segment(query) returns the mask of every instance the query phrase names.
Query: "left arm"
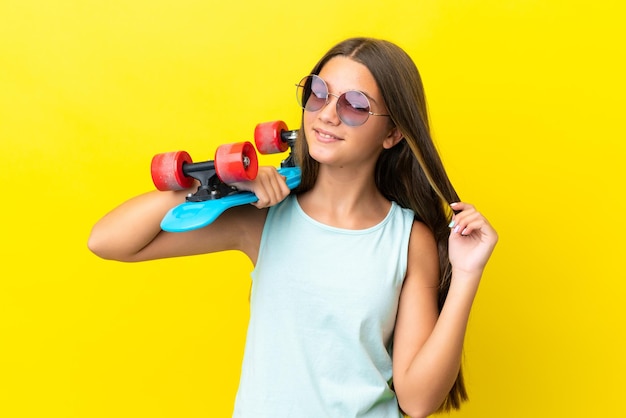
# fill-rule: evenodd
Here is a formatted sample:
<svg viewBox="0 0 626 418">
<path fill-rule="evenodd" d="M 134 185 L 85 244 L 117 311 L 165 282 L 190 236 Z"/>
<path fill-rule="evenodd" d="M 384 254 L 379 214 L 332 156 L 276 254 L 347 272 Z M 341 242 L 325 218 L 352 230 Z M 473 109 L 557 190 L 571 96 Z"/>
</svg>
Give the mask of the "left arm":
<svg viewBox="0 0 626 418">
<path fill-rule="evenodd" d="M 486 263 L 497 241 L 497 235 L 485 218 L 470 205 L 459 202 L 452 207 L 459 212 L 454 218 L 449 241 L 449 255 L 452 266 L 452 279 L 446 301 L 440 314 L 437 306 L 438 284 L 439 277 L 437 247 L 431 232 L 423 224 L 415 223 L 411 235 L 407 273 L 401 294 L 394 338 L 394 385 L 401 408 L 412 417 L 425 417 L 437 410 L 444 400 L 455 381 L 461 364 L 462 349 L 471 308 Z"/>
</svg>

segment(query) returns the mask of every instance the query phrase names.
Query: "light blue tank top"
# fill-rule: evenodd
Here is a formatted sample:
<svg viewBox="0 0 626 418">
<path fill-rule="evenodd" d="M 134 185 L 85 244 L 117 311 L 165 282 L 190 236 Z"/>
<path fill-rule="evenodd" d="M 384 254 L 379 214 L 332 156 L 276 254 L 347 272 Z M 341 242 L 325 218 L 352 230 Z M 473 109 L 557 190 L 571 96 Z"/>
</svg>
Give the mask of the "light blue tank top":
<svg viewBox="0 0 626 418">
<path fill-rule="evenodd" d="M 401 417 L 395 395 L 388 385 L 392 376 L 391 345 L 401 288 L 406 273 L 408 244 L 414 213 L 393 203 L 388 214 L 380 224 L 364 230 L 348 230 L 327 226 L 311 218 L 301 209 L 294 195 L 269 210 L 262 236 L 258 261 L 252 275 L 251 311 L 239 389 L 236 398 L 234 418 L 292 418 L 297 417 L 328 418 L 396 418 Z"/>
</svg>

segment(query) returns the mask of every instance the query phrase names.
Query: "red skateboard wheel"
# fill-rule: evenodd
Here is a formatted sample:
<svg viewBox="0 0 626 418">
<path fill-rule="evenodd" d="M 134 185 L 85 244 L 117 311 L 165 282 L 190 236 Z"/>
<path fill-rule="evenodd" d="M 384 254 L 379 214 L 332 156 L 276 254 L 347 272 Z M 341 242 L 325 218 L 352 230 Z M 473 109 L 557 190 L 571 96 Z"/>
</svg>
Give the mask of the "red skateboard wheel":
<svg viewBox="0 0 626 418">
<path fill-rule="evenodd" d="M 153 182 L 158 190 L 165 191 L 182 190 L 190 188 L 194 183 L 194 179 L 183 174 L 183 164 L 188 163 L 192 163 L 192 159 L 186 151 L 177 151 L 175 152 L 162 153 L 154 156 L 151 163 L 151 174 Z"/>
<path fill-rule="evenodd" d="M 216 173 L 220 180 L 227 184 L 242 181 L 247 181 L 255 179 L 258 171 L 258 161 L 256 152 L 254 146 L 248 141 L 222 145 L 217 148 L 214 161 Z"/>
<path fill-rule="evenodd" d="M 287 125 L 282 121 L 273 121 L 258 124 L 255 129 L 254 137 L 256 146 L 261 154 L 271 154 L 280 153 L 286 151 L 289 147 L 288 143 L 281 140 L 281 132 L 288 130 Z"/>
</svg>

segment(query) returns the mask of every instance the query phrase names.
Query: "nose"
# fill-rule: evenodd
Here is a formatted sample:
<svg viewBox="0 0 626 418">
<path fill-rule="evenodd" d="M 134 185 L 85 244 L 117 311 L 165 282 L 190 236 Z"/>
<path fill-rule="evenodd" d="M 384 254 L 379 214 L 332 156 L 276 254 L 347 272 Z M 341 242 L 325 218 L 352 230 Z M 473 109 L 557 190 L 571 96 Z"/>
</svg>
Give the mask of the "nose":
<svg viewBox="0 0 626 418">
<path fill-rule="evenodd" d="M 340 119 L 337 113 L 337 101 L 340 96 L 332 93 L 328 93 L 326 103 L 319 112 L 319 118 L 324 122 L 333 125 L 337 125 L 340 123 Z M 331 96 L 335 98 L 335 103 L 336 104 L 332 105 L 332 100 Z"/>
</svg>

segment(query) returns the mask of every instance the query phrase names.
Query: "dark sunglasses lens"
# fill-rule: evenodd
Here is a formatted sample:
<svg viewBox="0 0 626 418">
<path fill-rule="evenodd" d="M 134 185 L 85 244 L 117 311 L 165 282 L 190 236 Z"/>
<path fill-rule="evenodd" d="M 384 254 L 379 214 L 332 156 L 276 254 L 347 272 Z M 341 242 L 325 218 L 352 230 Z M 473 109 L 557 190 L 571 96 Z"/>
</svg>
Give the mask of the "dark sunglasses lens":
<svg viewBox="0 0 626 418">
<path fill-rule="evenodd" d="M 307 76 L 301 80 L 297 87 L 297 92 L 296 92 L 298 104 L 304 109 L 308 111 L 316 111 L 322 108 L 326 103 L 328 95 L 328 91 L 325 82 L 317 76 Z"/>
<path fill-rule="evenodd" d="M 343 122 L 350 126 L 359 126 L 366 122 L 369 116 L 370 108 L 369 101 L 365 95 L 358 91 L 348 91 L 340 96 L 337 102 L 337 111 L 338 115 Z"/>
</svg>

